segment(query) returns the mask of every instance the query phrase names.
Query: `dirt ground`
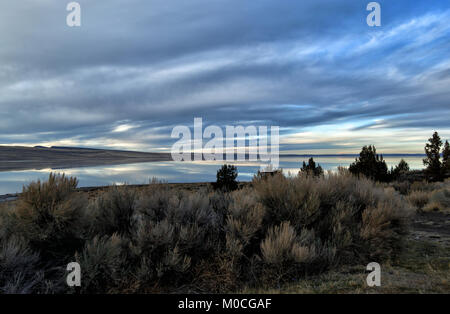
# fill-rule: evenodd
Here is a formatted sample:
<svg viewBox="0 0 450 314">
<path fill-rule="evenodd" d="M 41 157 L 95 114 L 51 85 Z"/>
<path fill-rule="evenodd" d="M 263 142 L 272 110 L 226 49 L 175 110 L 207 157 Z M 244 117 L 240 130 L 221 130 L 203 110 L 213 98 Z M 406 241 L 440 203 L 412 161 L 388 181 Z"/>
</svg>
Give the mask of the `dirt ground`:
<svg viewBox="0 0 450 314">
<path fill-rule="evenodd" d="M 445 247 L 450 247 L 450 212 L 430 212 L 426 213 L 421 213 L 416 215 L 413 220 L 411 237 L 415 240 L 418 240 L 434 242 L 442 245 Z"/>
</svg>

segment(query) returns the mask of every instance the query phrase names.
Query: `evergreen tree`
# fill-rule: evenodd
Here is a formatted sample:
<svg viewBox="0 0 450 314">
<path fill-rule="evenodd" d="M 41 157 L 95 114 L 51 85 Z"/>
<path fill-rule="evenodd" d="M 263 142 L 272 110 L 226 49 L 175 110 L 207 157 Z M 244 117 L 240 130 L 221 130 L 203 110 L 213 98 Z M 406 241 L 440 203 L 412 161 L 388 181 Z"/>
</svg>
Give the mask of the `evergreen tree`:
<svg viewBox="0 0 450 314">
<path fill-rule="evenodd" d="M 443 171 L 442 171 L 444 176 L 448 173 L 446 172 L 450 172 L 450 150 L 449 143 L 446 139 L 442 153 L 443 161 L 442 160 Z"/>
<path fill-rule="evenodd" d="M 308 160 L 308 164 L 305 163 L 305 161 L 303 161 L 302 167 L 300 170 L 301 173 L 311 174 L 315 176 L 319 176 L 323 175 L 323 170 L 322 168 L 318 163 L 316 167 L 316 164 L 312 157 Z"/>
<path fill-rule="evenodd" d="M 410 168 L 407 162 L 403 159 L 401 159 L 398 165 L 393 169 L 391 167 L 391 180 L 395 180 L 396 179 L 401 175 L 405 173 L 409 172 Z"/>
<path fill-rule="evenodd" d="M 427 157 L 423 160 L 423 164 L 427 167 L 425 171 L 429 180 L 436 181 L 442 179 L 442 165 L 440 159 L 440 150 L 442 145 L 442 141 L 440 137 L 437 132 L 434 132 L 433 136 L 428 139 L 429 143 L 426 143 L 425 148 L 425 152 Z"/>
<path fill-rule="evenodd" d="M 359 157 L 349 167 L 349 171 L 354 174 L 360 175 L 361 174 L 376 181 L 388 181 L 388 169 L 386 163 L 383 159 L 383 155 L 377 155 L 375 146 L 370 145 L 363 147 Z"/>
<path fill-rule="evenodd" d="M 238 188 L 238 184 L 236 180 L 236 179 L 238 175 L 237 168 L 234 166 L 224 164 L 217 172 L 217 180 L 214 187 L 217 189 L 220 189 L 226 191 L 232 191 L 237 189 Z"/>
</svg>

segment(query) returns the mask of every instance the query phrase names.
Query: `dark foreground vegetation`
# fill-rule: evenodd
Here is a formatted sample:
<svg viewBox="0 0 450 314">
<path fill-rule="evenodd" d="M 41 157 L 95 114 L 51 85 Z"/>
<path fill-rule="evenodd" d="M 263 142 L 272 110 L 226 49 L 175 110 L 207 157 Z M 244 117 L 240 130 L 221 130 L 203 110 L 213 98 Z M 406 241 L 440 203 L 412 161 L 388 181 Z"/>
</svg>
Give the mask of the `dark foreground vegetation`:
<svg viewBox="0 0 450 314">
<path fill-rule="evenodd" d="M 286 178 L 280 173 L 253 181 L 251 186 L 232 192 L 205 189 L 195 192 L 169 189 L 167 185 L 156 182 L 141 190 L 125 187 L 112 187 L 89 201 L 84 193 L 76 192 L 77 179 L 51 175 L 47 182 L 34 182 L 26 187 L 18 200 L 0 211 L 0 293 L 134 293 L 169 292 L 232 292 L 264 286 L 273 288 L 344 266 L 375 261 L 380 263 L 395 260 L 402 250 L 411 212 L 411 205 L 392 189 L 386 189 L 367 179 L 354 177 L 345 171 L 323 177 L 300 175 L 295 178 Z M 68 288 L 65 283 L 66 265 L 74 260 L 81 264 L 82 284 L 80 288 Z"/>
<path fill-rule="evenodd" d="M 425 172 L 410 171 L 406 161 L 388 171 L 385 163 L 372 146 L 366 146 L 349 170 L 341 169 L 336 173 L 326 172 L 311 159 L 303 165 L 296 177 L 285 177 L 281 171 L 259 172 L 250 184 L 236 183 L 237 168 L 225 165 L 217 172 L 217 183 L 197 188 L 171 185 L 155 181 L 148 185 L 139 187 L 113 186 L 93 194 L 77 190 L 77 179 L 52 174 L 46 182 L 34 182 L 25 187 L 17 200 L 0 204 L 0 293 L 150 293 L 285 292 L 371 292 L 365 283 L 365 264 L 377 262 L 383 265 L 383 285 L 378 292 L 450 292 L 450 181 L 446 179 L 449 167 L 449 147 L 446 141 L 440 162 L 442 142 L 436 132 L 426 146 Z M 67 264 L 75 261 L 81 265 L 82 287 L 71 288 L 66 285 Z"/>
</svg>

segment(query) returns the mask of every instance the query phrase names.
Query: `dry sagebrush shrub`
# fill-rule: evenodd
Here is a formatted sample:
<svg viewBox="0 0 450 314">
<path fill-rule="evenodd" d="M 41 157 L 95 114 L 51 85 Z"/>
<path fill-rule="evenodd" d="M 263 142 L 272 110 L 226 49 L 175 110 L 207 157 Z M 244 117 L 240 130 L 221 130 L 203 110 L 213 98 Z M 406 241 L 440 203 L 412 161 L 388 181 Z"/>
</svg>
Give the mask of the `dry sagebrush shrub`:
<svg viewBox="0 0 450 314">
<path fill-rule="evenodd" d="M 36 287 L 40 285 L 39 279 L 40 279 L 38 268 L 39 256 L 38 254 L 31 251 L 28 247 L 26 242 L 19 238 L 12 237 L 5 241 L 2 241 L 0 249 L 0 293 L 32 293 Z"/>
<path fill-rule="evenodd" d="M 324 178 L 314 178 L 274 176 L 254 183 L 256 192 L 269 215 L 267 220 L 279 224 L 282 219 L 289 221 L 291 225 L 298 233 L 305 229 L 311 232 L 312 241 L 316 243 L 316 250 L 322 251 L 324 255 L 322 261 L 324 266 L 334 262 L 366 260 L 370 256 L 378 256 L 383 258 L 394 257 L 391 253 L 401 248 L 401 240 L 406 231 L 407 222 L 410 208 L 391 188 L 386 190 L 367 179 L 355 177 L 343 172 L 336 174 L 329 174 Z M 381 239 L 382 245 L 376 246 L 377 239 Z M 386 253 L 372 253 L 379 249 Z"/>
<path fill-rule="evenodd" d="M 115 233 L 128 236 L 131 234 L 135 224 L 134 217 L 136 211 L 137 195 L 136 190 L 125 186 L 122 187 L 112 186 L 98 197 L 91 206 L 90 211 L 91 218 L 93 221 L 92 225 L 95 235 L 105 236 L 106 235 L 110 236 Z"/>
<path fill-rule="evenodd" d="M 159 183 L 155 181 L 142 192 L 140 196 L 137 204 L 137 208 L 140 213 L 148 219 L 152 221 L 160 221 L 166 217 L 166 211 L 168 208 L 176 205 L 178 199 L 177 195 L 178 191 L 176 192 L 170 189 L 167 185 Z"/>
<path fill-rule="evenodd" d="M 406 198 L 410 204 L 420 211 L 442 211 L 450 209 L 450 181 L 445 182 L 440 182 L 426 183 L 415 185 L 415 190 L 412 190 Z"/>
<path fill-rule="evenodd" d="M 407 232 L 407 220 L 411 210 L 405 206 L 403 201 L 395 195 L 396 194 L 392 192 L 387 194 L 377 203 L 376 207 L 369 207 L 364 210 L 362 214 L 362 222 L 360 234 L 361 240 L 359 251 L 360 255 L 365 253 L 365 261 L 378 260 L 385 260 L 391 258 L 395 258 L 402 249 L 404 236 Z"/>
<path fill-rule="evenodd" d="M 151 287 L 163 289 L 168 286 L 175 286 L 183 280 L 191 265 L 191 258 L 185 254 L 181 253 L 177 241 L 178 237 L 175 231 L 175 227 L 166 220 L 156 222 L 149 222 L 140 225 L 136 235 L 133 251 L 138 261 L 136 273 L 137 284 L 145 290 Z"/>
<path fill-rule="evenodd" d="M 151 186 L 148 191 L 144 191 L 139 201 L 136 232 L 132 235 L 133 251 L 135 255 L 139 259 L 138 276 L 141 286 L 152 286 L 164 289 L 168 287 L 188 283 L 192 278 L 192 270 L 205 259 L 212 258 L 220 246 L 221 219 L 211 206 L 209 196 L 205 190 L 194 193 L 179 191 L 172 193 L 164 186 Z"/>
<path fill-rule="evenodd" d="M 437 185 L 441 184 L 438 182 L 427 182 L 426 180 L 420 179 L 421 180 L 409 181 L 411 180 L 401 181 L 395 181 L 390 183 L 389 186 L 391 186 L 398 192 L 402 195 L 406 195 L 410 194 L 414 191 L 430 192 L 436 189 L 437 189 Z"/>
<path fill-rule="evenodd" d="M 232 194 L 233 201 L 229 205 L 226 222 L 227 240 L 227 247 L 239 246 L 243 248 L 250 244 L 254 237 L 261 238 L 261 233 L 263 220 L 265 213 L 264 207 L 258 202 L 251 190 L 247 188 Z M 233 242 L 236 241 L 240 244 L 228 244 L 229 242 Z"/>
<path fill-rule="evenodd" d="M 430 202 L 438 203 L 442 209 L 443 210 L 449 210 L 450 208 L 450 182 L 447 182 L 443 187 L 431 193 L 430 200 Z"/>
<path fill-rule="evenodd" d="M 82 278 L 81 293 L 106 293 L 120 286 L 120 284 L 125 278 L 125 270 L 127 266 L 123 251 L 124 241 L 119 235 L 114 234 L 109 237 L 106 236 L 102 238 L 96 236 L 86 244 L 81 253 L 75 253 L 75 259 L 80 265 L 82 272 Z"/>
<path fill-rule="evenodd" d="M 16 232 L 29 242 L 31 248 L 39 252 L 42 257 L 47 259 L 65 259 L 82 246 L 84 242 L 84 233 L 88 224 L 85 213 L 87 204 L 87 200 L 85 196 L 75 191 L 78 181 L 74 178 L 69 178 L 63 175 L 58 175 L 50 174 L 48 181 L 44 182 L 34 182 L 23 188 L 23 191 L 18 200 L 13 216 Z"/>
<path fill-rule="evenodd" d="M 4 204 L 0 204 L 0 244 L 7 240 L 12 236 L 13 236 L 15 232 L 14 221 L 14 207 L 10 206 L 8 205 L 10 204 L 2 203 Z"/>
<path fill-rule="evenodd" d="M 410 193 L 411 189 L 411 182 L 407 181 L 403 181 L 397 182 L 399 181 L 395 181 L 389 184 L 391 186 L 402 195 L 407 195 Z"/>
<path fill-rule="evenodd" d="M 238 287 L 240 281 L 254 281 L 255 274 L 249 273 L 251 260 L 254 258 L 255 252 L 258 252 L 260 243 L 263 236 L 263 230 L 262 226 L 264 215 L 264 208 L 257 200 L 252 190 L 247 187 L 242 190 L 233 192 L 228 199 L 228 208 L 225 209 L 225 216 L 222 227 L 223 231 L 219 233 L 219 243 L 225 241 L 225 246 L 221 244 L 218 251 L 213 259 L 206 275 L 200 277 L 203 281 L 211 281 L 211 277 L 215 274 L 220 273 L 221 284 L 212 285 L 206 282 L 206 286 L 216 292 L 220 292 L 229 291 Z"/>
<path fill-rule="evenodd" d="M 265 220 L 265 224 L 278 224 L 284 221 L 290 221 L 296 230 L 313 225 L 320 215 L 320 203 L 319 196 L 314 183 L 321 179 L 308 176 L 303 176 L 296 179 L 288 179 L 282 173 L 278 173 L 263 180 L 259 179 L 254 179 L 253 184 L 254 188 L 259 201 L 264 205 L 266 211 Z"/>
<path fill-rule="evenodd" d="M 425 191 L 415 190 L 414 190 L 406 197 L 407 201 L 418 210 L 421 210 L 428 202 L 430 198 L 430 193 Z"/>
<path fill-rule="evenodd" d="M 289 272 L 290 268 L 295 268 L 296 264 L 307 263 L 313 261 L 315 257 L 315 247 L 301 246 L 296 233 L 295 229 L 291 226 L 289 222 L 282 222 L 281 225 L 270 228 L 265 239 L 261 244 L 261 250 L 263 259 L 266 264 L 276 267 L 278 271 L 285 272 Z"/>
<path fill-rule="evenodd" d="M 445 209 L 440 202 L 432 201 L 431 201 L 424 206 L 423 211 L 426 212 L 435 212 L 444 211 Z"/>
<path fill-rule="evenodd" d="M 59 269 L 75 259 L 80 262 L 82 270 L 82 293 L 151 292 L 227 292 L 239 290 L 242 286 L 271 285 L 298 279 L 305 274 L 316 273 L 336 265 L 370 260 L 379 262 L 394 257 L 401 247 L 408 216 L 408 204 L 392 189 L 385 189 L 366 179 L 356 178 L 341 170 L 338 174 L 328 174 L 322 177 L 302 176 L 287 179 L 281 173 L 262 179 L 254 179 L 252 187 L 228 193 L 199 190 L 195 192 L 171 188 L 167 184 L 155 183 L 140 191 L 127 187 L 112 187 L 87 206 L 87 202 L 83 195 L 75 191 L 76 179 L 51 175 L 48 182 L 35 182 L 26 187 L 16 207 L 3 211 L 0 215 L 0 290 L 5 291 L 54 291 L 73 292 L 66 287 L 61 290 Z M 36 268 L 44 271 L 38 273 L 44 285 L 35 285 L 36 278 L 32 274 Z M 20 234 L 24 239 L 13 240 Z"/>
</svg>

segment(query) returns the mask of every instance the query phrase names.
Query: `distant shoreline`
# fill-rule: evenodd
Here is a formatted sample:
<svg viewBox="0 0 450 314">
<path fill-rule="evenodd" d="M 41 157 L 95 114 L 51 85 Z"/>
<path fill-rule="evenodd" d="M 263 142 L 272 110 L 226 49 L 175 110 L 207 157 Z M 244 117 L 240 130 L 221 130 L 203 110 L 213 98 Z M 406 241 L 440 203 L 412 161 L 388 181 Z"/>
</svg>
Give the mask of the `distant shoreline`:
<svg viewBox="0 0 450 314">
<path fill-rule="evenodd" d="M 38 147 L 6 146 L 0 146 L 0 172 L 27 170 L 37 170 L 50 168 L 53 169 L 62 169 L 84 167 L 108 165 L 115 165 L 135 163 L 163 161 L 171 161 L 173 157 L 168 153 L 152 153 L 129 151 L 66 147 Z"/>
</svg>

